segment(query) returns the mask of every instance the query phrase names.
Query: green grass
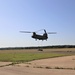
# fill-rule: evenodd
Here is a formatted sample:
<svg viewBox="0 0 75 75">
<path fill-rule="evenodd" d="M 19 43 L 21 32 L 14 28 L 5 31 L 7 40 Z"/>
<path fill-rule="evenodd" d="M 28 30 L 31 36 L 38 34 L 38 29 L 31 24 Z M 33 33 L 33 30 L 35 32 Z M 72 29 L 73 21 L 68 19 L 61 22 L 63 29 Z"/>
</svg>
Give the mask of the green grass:
<svg viewBox="0 0 75 75">
<path fill-rule="evenodd" d="M 0 53 L 0 61 L 13 62 L 26 62 L 34 60 L 42 59 L 49 58 L 57 57 L 64 56 L 64 54 L 60 54 L 52 53 L 23 53 L 25 52 L 21 53 L 16 52 L 18 53 L 11 52 L 13 53 L 5 52 L 7 53 Z"/>
</svg>

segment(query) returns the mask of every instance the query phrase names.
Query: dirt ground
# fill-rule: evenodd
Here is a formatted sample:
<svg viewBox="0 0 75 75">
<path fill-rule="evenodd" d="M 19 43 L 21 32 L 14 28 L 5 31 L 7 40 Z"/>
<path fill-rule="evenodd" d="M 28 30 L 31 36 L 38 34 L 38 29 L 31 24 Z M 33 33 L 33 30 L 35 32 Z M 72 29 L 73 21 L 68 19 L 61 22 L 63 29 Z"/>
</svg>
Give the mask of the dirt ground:
<svg viewBox="0 0 75 75">
<path fill-rule="evenodd" d="M 1 67 L 0 68 L 0 75 L 75 75 L 75 56 L 73 55 L 74 56 L 69 56 L 61 57 L 53 58 L 45 59 L 37 60 L 26 63 L 17 64 L 12 66 L 12 65 Z M 7 65 L 11 63 L 12 62 L 7 63 L 9 62 L 0 62 L 0 66 L 5 65 Z"/>
</svg>

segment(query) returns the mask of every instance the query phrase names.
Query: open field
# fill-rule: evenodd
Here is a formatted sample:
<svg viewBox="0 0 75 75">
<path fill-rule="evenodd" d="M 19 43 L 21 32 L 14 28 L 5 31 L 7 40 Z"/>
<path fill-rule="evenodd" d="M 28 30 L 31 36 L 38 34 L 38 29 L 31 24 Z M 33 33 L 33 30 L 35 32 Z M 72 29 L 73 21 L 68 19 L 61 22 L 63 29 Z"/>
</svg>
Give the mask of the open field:
<svg viewBox="0 0 75 75">
<path fill-rule="evenodd" d="M 0 62 L 1 60 L 0 65 L 0 75 L 47 75 L 45 74 L 52 75 L 75 75 L 75 48 L 64 48 L 62 49 L 43 49 L 43 51 L 38 51 L 37 49 L 33 49 L 27 50 L 29 49 L 25 50 L 0 50 Z M 16 61 L 18 64 L 15 64 Z M 39 60 L 40 59 L 42 60 Z"/>
<path fill-rule="evenodd" d="M 57 57 L 69 55 L 74 55 L 75 53 L 75 49 L 73 48 L 67 49 L 69 48 L 65 48 L 63 49 L 43 49 L 43 51 L 38 51 L 37 49 L 33 49 L 27 50 L 29 49 L 17 50 L 0 50 L 0 61 L 11 62 L 25 62 L 34 60 L 48 58 Z"/>
</svg>

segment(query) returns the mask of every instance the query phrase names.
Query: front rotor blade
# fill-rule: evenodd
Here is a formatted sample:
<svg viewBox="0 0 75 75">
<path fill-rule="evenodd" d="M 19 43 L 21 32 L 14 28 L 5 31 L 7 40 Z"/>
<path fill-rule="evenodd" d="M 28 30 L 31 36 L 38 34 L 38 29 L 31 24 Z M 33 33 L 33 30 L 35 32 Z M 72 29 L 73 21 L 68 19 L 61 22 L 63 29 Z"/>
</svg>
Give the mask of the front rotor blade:
<svg viewBox="0 0 75 75">
<path fill-rule="evenodd" d="M 22 33 L 32 33 L 34 32 L 24 31 L 19 31 Z"/>
<path fill-rule="evenodd" d="M 56 32 L 48 32 L 48 34 L 56 34 Z"/>
</svg>

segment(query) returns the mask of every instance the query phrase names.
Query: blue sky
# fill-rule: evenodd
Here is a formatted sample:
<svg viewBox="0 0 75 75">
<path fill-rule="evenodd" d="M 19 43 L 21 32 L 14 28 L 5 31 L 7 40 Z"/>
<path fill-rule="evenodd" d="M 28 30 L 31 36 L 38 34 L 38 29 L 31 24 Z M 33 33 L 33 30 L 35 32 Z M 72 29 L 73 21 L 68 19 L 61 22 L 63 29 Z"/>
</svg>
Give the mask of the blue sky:
<svg viewBox="0 0 75 75">
<path fill-rule="evenodd" d="M 21 47 L 30 46 L 47 45 L 75 45 L 75 0 L 0 0 L 0 47 Z M 49 32 L 56 32 L 58 33 L 54 35 L 48 35 L 49 39 L 46 41 L 36 41 L 33 39 L 31 37 L 32 34 L 21 34 L 19 31 L 23 30 L 28 31 L 36 31 L 41 29 L 46 29 L 48 33 Z"/>
</svg>

